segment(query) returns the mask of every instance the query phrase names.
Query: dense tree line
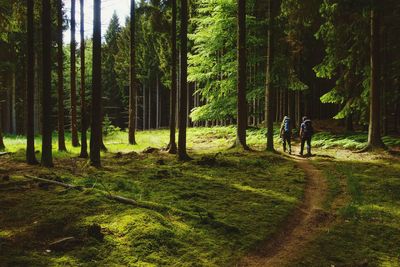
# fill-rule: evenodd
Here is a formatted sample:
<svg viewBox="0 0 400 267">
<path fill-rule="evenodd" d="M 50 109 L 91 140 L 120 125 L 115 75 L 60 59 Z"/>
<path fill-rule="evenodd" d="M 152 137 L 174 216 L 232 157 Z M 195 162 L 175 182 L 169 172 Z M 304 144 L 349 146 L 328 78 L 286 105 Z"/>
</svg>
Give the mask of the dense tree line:
<svg viewBox="0 0 400 267">
<path fill-rule="evenodd" d="M 81 35 L 79 46 L 75 41 L 75 0 L 71 1 L 71 14 L 67 14 L 62 0 L 40 1 L 0 1 L 0 102 L 1 108 L 0 129 L 7 133 L 28 135 L 27 162 L 35 163 L 34 134 L 43 133 L 42 163 L 51 166 L 51 132 L 58 129 L 58 150 L 66 150 L 64 132 L 68 128 L 71 132 L 72 146 L 82 146 L 81 157 L 87 157 L 86 130 L 90 130 L 92 163 L 100 165 L 99 150 L 105 148 L 102 139 L 102 124 L 110 124 L 129 131 L 129 144 L 136 144 L 135 130 L 169 127 L 171 132 L 169 147 L 171 153 L 179 152 L 180 158 L 186 159 L 186 126 L 237 125 L 237 144 L 246 149 L 246 129 L 249 125 L 267 127 L 267 149 L 273 150 L 273 124 L 289 114 L 295 127 L 299 125 L 301 116 L 307 115 L 314 119 L 334 118 L 342 121 L 348 131 L 359 129 L 369 130 L 369 146 L 382 146 L 381 135 L 398 133 L 400 129 L 400 57 L 399 46 L 400 4 L 394 0 L 377 1 L 317 0 L 270 0 L 266 1 L 246 0 L 198 0 L 189 2 L 172 0 L 131 1 L 131 12 L 122 25 L 115 14 L 112 19 L 102 41 L 100 29 L 101 1 L 94 0 L 93 38 L 84 39 L 84 13 L 80 14 Z M 63 43 L 63 33 L 66 29 L 71 31 L 71 44 Z M 175 127 L 179 127 L 178 147 L 175 140 Z M 80 0 L 81 11 L 85 2 Z"/>
</svg>

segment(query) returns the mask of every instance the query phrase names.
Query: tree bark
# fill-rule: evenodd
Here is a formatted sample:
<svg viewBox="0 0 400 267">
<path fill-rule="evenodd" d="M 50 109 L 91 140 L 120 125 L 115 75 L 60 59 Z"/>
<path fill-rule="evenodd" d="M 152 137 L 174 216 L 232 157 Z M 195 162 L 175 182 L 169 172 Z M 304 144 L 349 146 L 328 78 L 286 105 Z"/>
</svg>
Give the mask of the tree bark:
<svg viewBox="0 0 400 267">
<path fill-rule="evenodd" d="M 380 148 L 384 147 L 381 137 L 380 120 L 380 67 L 381 69 L 380 62 L 380 7 L 378 5 L 377 1 L 373 1 L 374 5 L 371 11 L 371 35 L 370 48 L 371 52 L 370 56 L 371 64 L 371 76 L 370 99 L 370 118 L 369 122 L 368 143 L 368 147 L 373 148 Z"/>
<path fill-rule="evenodd" d="M 51 114 L 52 110 L 51 91 L 51 37 L 51 7 L 50 0 L 42 0 L 42 64 L 43 68 L 42 79 L 42 87 L 43 85 L 42 94 L 42 152 L 41 165 L 47 167 L 53 167 L 52 152 L 52 125 Z"/>
<path fill-rule="evenodd" d="M 58 151 L 66 151 L 65 139 L 64 128 L 64 79 L 63 75 L 64 67 L 63 39 L 63 19 L 62 4 L 62 0 L 57 0 L 57 50 L 58 48 L 57 56 L 57 60 L 58 64 L 57 68 L 58 84 L 57 82 L 58 104 Z"/>
<path fill-rule="evenodd" d="M 273 12 L 272 0 L 268 0 L 269 5 L 267 17 L 269 18 L 269 24 L 267 32 L 267 51 L 266 74 L 266 80 L 265 103 L 265 117 L 267 132 L 267 144 L 266 149 L 269 151 L 274 151 L 273 134 L 273 85 L 271 71 L 272 65 L 274 58 L 274 51 L 273 47 L 274 41 L 273 36 L 274 18 L 272 14 Z"/>
<path fill-rule="evenodd" d="M 0 114 L 0 152 L 1 150 L 2 152 L 5 148 L 4 141 L 3 142 L 2 127 L 2 121 L 3 123 L 2 118 Z M 2 104 L 0 101 L 0 113 L 1 115 L 2 113 Z M 29 5 L 29 2 L 28 3 Z"/>
<path fill-rule="evenodd" d="M 159 82 L 158 73 L 156 73 L 156 123 L 155 128 L 158 129 L 159 129 L 160 125 L 160 91 Z"/>
<path fill-rule="evenodd" d="M 11 133 L 13 134 L 17 134 L 16 119 L 16 71 L 15 67 L 12 71 L 12 83 L 10 95 L 11 113 Z"/>
<path fill-rule="evenodd" d="M 146 106 L 147 106 L 146 89 L 144 81 L 143 83 L 143 130 L 147 129 L 146 128 L 147 116 L 147 111 Z"/>
<path fill-rule="evenodd" d="M 179 128 L 178 151 L 178 155 L 180 160 L 188 160 L 189 156 L 187 155 L 186 146 L 186 134 L 187 122 L 186 118 L 187 110 L 187 56 L 187 42 L 188 20 L 188 0 L 182 0 L 180 13 L 181 17 L 180 41 L 180 69 L 181 67 L 180 76 L 180 89 L 181 93 L 180 97 L 179 116 Z"/>
<path fill-rule="evenodd" d="M 92 85 L 92 107 L 91 118 L 92 116 L 91 125 L 90 154 L 91 165 L 97 167 L 101 166 L 100 152 L 102 143 L 101 108 L 101 101 L 102 103 L 101 94 L 101 77 L 102 79 L 101 70 L 101 0 L 94 0 L 94 8 L 93 31 L 93 44 L 92 77 L 93 80 Z"/>
<path fill-rule="evenodd" d="M 81 145 L 80 158 L 88 158 L 87 139 L 87 123 L 86 114 L 85 79 L 85 50 L 84 27 L 84 0 L 80 0 L 80 42 L 81 42 L 80 49 L 80 55 L 81 63 L 80 61 L 81 69 L 81 80 L 80 87 L 81 109 Z"/>
<path fill-rule="evenodd" d="M 131 0 L 130 13 L 131 18 L 130 23 L 130 80 L 129 103 L 129 144 L 134 145 L 136 144 L 135 134 L 136 130 L 136 100 L 137 96 L 136 75 L 136 70 L 135 66 L 136 62 L 135 53 L 135 44 L 136 40 L 135 33 L 135 1 Z"/>
<path fill-rule="evenodd" d="M 26 160 L 27 163 L 32 165 L 38 163 L 35 154 L 35 147 L 34 143 L 35 133 L 34 106 L 34 95 L 35 91 L 34 84 L 34 68 L 35 64 L 34 45 L 34 1 L 27 1 L 27 61 L 27 107 L 26 114 L 27 118 L 26 133 L 27 137 Z M 4 149 L 4 145 L 1 135 L 0 138 L 0 150 Z M 1 134 L 1 127 L 0 129 L 0 136 Z"/>
<path fill-rule="evenodd" d="M 237 59 L 238 63 L 237 82 L 237 131 L 236 146 L 240 146 L 247 151 L 249 148 L 246 143 L 247 114 L 246 87 L 246 0 L 237 0 Z"/>
<path fill-rule="evenodd" d="M 77 129 L 77 116 L 76 83 L 76 52 L 75 29 L 76 24 L 75 19 L 76 0 L 71 0 L 71 40 L 70 49 L 71 71 L 70 75 L 71 83 L 71 127 L 72 147 L 78 147 L 79 143 Z"/>
<path fill-rule="evenodd" d="M 177 154 L 177 147 L 175 139 L 176 125 L 176 119 L 177 89 L 176 56 L 177 56 L 176 39 L 177 13 L 176 0 L 172 0 L 172 19 L 171 42 L 172 49 L 171 62 L 171 79 L 170 102 L 170 121 L 169 125 L 170 129 L 170 135 L 169 148 L 168 152 L 171 154 Z"/>
</svg>

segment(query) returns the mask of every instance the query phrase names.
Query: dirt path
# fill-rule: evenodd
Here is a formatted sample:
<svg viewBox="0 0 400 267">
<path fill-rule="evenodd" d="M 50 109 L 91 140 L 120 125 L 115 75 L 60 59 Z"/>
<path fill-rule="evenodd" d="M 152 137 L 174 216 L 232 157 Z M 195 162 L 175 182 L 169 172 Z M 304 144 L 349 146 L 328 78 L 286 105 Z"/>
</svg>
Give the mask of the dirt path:
<svg viewBox="0 0 400 267">
<path fill-rule="evenodd" d="M 328 190 L 326 181 L 321 171 L 315 168 L 308 159 L 292 156 L 290 157 L 306 174 L 307 183 L 303 201 L 293 214 L 289 216 L 282 229 L 274 236 L 263 244 L 260 248 L 246 256 L 237 266 L 286 266 L 300 255 L 305 245 L 313 239 L 319 231 L 326 227 L 331 220 L 330 216 L 322 210 L 322 205 Z"/>
</svg>

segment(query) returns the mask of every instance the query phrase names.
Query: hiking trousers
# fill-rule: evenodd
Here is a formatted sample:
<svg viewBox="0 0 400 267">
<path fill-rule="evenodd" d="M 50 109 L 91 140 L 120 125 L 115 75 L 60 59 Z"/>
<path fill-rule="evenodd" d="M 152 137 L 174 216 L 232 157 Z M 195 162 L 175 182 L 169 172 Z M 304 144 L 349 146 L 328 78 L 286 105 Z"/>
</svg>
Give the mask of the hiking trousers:
<svg viewBox="0 0 400 267">
<path fill-rule="evenodd" d="M 289 152 L 290 154 L 291 152 L 291 134 L 288 132 L 284 132 L 282 136 L 283 148 L 284 152 L 286 152 L 286 148 L 288 144 Z"/>
<path fill-rule="evenodd" d="M 311 136 L 305 136 L 301 138 L 301 149 L 300 154 L 303 155 L 304 148 L 305 142 L 307 145 L 307 155 L 311 155 Z"/>
</svg>

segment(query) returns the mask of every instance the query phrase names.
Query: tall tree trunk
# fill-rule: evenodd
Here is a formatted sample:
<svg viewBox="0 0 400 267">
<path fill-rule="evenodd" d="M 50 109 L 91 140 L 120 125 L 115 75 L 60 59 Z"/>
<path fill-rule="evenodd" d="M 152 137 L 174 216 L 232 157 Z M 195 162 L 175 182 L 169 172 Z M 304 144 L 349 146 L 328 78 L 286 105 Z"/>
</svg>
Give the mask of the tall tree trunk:
<svg viewBox="0 0 400 267">
<path fill-rule="evenodd" d="M 345 120 L 345 127 L 347 132 L 352 132 L 354 131 L 353 122 L 353 114 L 351 113 L 349 114 L 348 114 Z"/>
<path fill-rule="evenodd" d="M 147 129 L 146 128 L 147 116 L 147 112 L 146 105 L 147 107 L 146 89 L 144 81 L 143 83 L 143 130 Z"/>
<path fill-rule="evenodd" d="M 131 18 L 130 23 L 130 80 L 129 103 L 129 144 L 135 145 L 136 143 L 135 137 L 136 125 L 136 100 L 137 96 L 136 75 L 136 70 L 135 66 L 136 62 L 135 55 L 135 44 L 136 40 L 135 33 L 135 1 L 131 0 L 130 13 Z"/>
<path fill-rule="evenodd" d="M 187 42 L 188 20 L 188 0 L 181 0 L 181 8 L 180 12 L 181 16 L 180 42 L 180 66 L 181 70 L 180 75 L 180 89 L 181 93 L 180 97 L 179 116 L 179 130 L 178 151 L 178 155 L 180 160 L 188 160 L 189 156 L 187 155 L 186 146 L 186 134 L 187 122 L 186 118 L 187 112 L 187 53 Z"/>
<path fill-rule="evenodd" d="M 79 143 L 77 129 L 77 111 L 76 88 L 76 48 L 75 33 L 75 29 L 76 23 L 75 18 L 76 0 L 71 0 L 71 40 L 70 49 L 71 71 L 70 75 L 71 83 L 71 127 L 72 147 L 78 147 Z"/>
<path fill-rule="evenodd" d="M 158 129 L 159 129 L 160 125 L 160 91 L 159 82 L 158 73 L 156 73 L 156 124 L 155 128 Z"/>
<path fill-rule="evenodd" d="M 176 0 L 172 0 L 172 18 L 171 41 L 172 50 L 171 61 L 171 79 L 170 102 L 170 123 L 169 121 L 170 133 L 169 150 L 167 151 L 171 154 L 177 154 L 177 147 L 175 139 L 176 126 L 177 94 L 177 80 L 176 65 L 177 49 L 176 45 L 177 17 L 177 13 Z"/>
<path fill-rule="evenodd" d="M 236 146 L 240 146 L 247 151 L 249 148 L 246 143 L 247 114 L 246 87 L 246 0 L 237 0 L 237 59 L 238 63 L 237 82 L 237 131 Z"/>
<path fill-rule="evenodd" d="M 81 44 L 80 44 L 81 74 L 80 92 L 81 104 L 81 145 L 80 158 L 88 158 L 87 139 L 87 127 L 86 110 L 85 87 L 85 50 L 84 27 L 84 0 L 80 0 L 80 40 Z"/>
<path fill-rule="evenodd" d="M 3 132 L 2 128 L 2 124 L 3 122 L 1 114 L 3 114 L 2 111 L 2 104 L 0 101 L 0 151 L 4 150 L 5 148 L 4 142 L 3 139 L 2 130 Z M 29 2 L 31 2 L 30 0 L 28 3 L 29 6 Z M 27 158 L 28 160 L 28 156 L 27 154 Z"/>
<path fill-rule="evenodd" d="M 369 124 L 368 143 L 368 147 L 373 148 L 380 148 L 384 147 L 381 137 L 380 120 L 380 77 L 380 25 L 381 15 L 380 17 L 381 8 L 375 0 L 371 12 L 371 41 L 370 45 L 371 53 L 370 57 L 371 61 L 371 76 L 370 99 L 370 117 Z"/>
<path fill-rule="evenodd" d="M 42 0 L 42 57 L 43 55 L 42 64 L 43 68 L 42 79 L 42 87 L 43 85 L 42 94 L 42 155 L 41 162 L 42 166 L 49 167 L 53 167 L 52 152 L 52 125 L 51 114 L 52 110 L 51 91 L 51 37 L 51 7 L 50 0 Z"/>
<path fill-rule="evenodd" d="M 16 70 L 15 68 L 12 72 L 12 88 L 10 93 L 11 111 L 11 133 L 13 134 L 17 134 L 16 120 Z"/>
<path fill-rule="evenodd" d="M 91 165 L 98 167 L 102 166 L 101 165 L 100 153 L 102 142 L 102 128 L 101 123 L 102 119 L 100 109 L 101 111 L 101 81 L 102 77 L 101 72 L 101 0 L 94 0 L 94 8 L 93 31 L 93 44 L 92 77 L 93 80 L 92 85 L 92 107 L 91 118 L 92 116 L 91 125 L 90 154 Z"/>
<path fill-rule="evenodd" d="M 27 1 L 27 61 L 27 107 L 26 114 L 27 118 L 26 133 L 27 137 L 26 160 L 28 164 L 37 164 L 38 162 L 35 155 L 35 149 L 34 140 L 35 136 L 34 103 L 34 95 L 35 91 L 34 84 L 34 68 L 35 64 L 34 45 L 34 0 L 30 1 Z M 4 149 L 4 144 L 1 136 L 0 139 L 0 149 Z M 1 128 L 0 130 L 0 136 L 1 134 Z"/>
<path fill-rule="evenodd" d="M 274 41 L 273 29 L 274 25 L 273 8 L 272 4 L 273 0 L 268 0 L 269 5 L 268 9 L 268 13 L 267 17 L 269 18 L 269 24 L 267 32 L 267 51 L 266 74 L 266 80 L 265 103 L 265 117 L 267 132 L 267 144 L 266 149 L 269 151 L 274 151 L 273 134 L 273 85 L 271 71 L 272 65 L 274 58 L 274 51 L 273 47 Z"/>
<path fill-rule="evenodd" d="M 58 95 L 58 151 L 66 151 L 65 139 L 64 128 L 64 79 L 63 75 L 64 67 L 63 39 L 63 19 L 62 4 L 62 0 L 57 0 L 57 50 L 58 48 L 57 57 L 58 64 L 57 69 L 58 82 L 57 86 L 58 90 L 57 89 Z"/>
<path fill-rule="evenodd" d="M 42 85 L 41 84 L 41 68 L 39 62 L 40 61 L 38 53 L 35 53 L 35 72 L 36 86 L 34 86 L 34 124 L 35 134 L 40 134 L 41 132 L 41 124 L 42 126 L 41 117 L 41 93 L 40 93 Z"/>
<path fill-rule="evenodd" d="M 152 117 L 152 104 L 151 100 L 152 102 L 151 95 L 151 87 L 149 84 L 148 99 L 148 129 L 151 129 L 152 127 L 151 121 Z"/>
</svg>

